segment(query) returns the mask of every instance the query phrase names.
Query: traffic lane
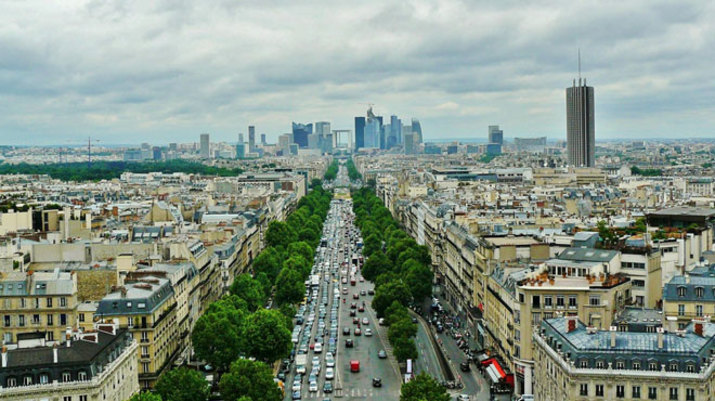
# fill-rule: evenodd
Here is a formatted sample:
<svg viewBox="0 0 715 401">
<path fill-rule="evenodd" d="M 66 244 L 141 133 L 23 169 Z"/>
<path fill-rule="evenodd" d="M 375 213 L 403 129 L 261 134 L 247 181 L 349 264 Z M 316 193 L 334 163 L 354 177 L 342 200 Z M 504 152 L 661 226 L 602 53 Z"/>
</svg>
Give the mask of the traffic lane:
<svg viewBox="0 0 715 401">
<path fill-rule="evenodd" d="M 461 372 L 460 363 L 467 361 L 466 355 L 458 347 L 455 340 L 445 333 L 441 333 L 437 337 L 442 341 L 442 345 L 446 352 L 446 354 L 460 376 L 464 385 L 464 391 L 470 394 L 476 394 L 481 397 L 481 393 L 486 392 L 486 398 L 488 401 L 489 395 L 488 387 L 485 383 L 484 378 L 479 375 L 478 371 L 474 368 L 474 364 L 470 364 L 470 372 Z"/>
<path fill-rule="evenodd" d="M 445 380 L 436 355 L 429 338 L 430 333 L 425 330 L 423 324 L 418 324 L 416 339 L 416 344 L 419 356 L 415 364 L 415 372 L 418 373 L 424 372 L 430 375 L 439 381 L 443 381 Z"/>
</svg>

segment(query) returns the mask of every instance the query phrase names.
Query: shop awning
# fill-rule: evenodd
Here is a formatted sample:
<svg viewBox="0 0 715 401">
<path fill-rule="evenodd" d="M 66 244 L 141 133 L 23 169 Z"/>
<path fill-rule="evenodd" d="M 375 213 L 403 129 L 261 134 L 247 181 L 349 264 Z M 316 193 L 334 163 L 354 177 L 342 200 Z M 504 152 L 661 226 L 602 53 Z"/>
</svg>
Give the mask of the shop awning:
<svg viewBox="0 0 715 401">
<path fill-rule="evenodd" d="M 494 366 L 495 365 L 489 365 L 486 370 L 487 373 L 493 383 L 499 383 L 500 379 L 500 377 Z"/>
<path fill-rule="evenodd" d="M 497 383 L 506 378 L 506 374 L 503 369 L 500 365 L 496 358 L 492 357 L 481 362 L 482 366 L 485 366 L 488 374 L 494 383 Z"/>
</svg>

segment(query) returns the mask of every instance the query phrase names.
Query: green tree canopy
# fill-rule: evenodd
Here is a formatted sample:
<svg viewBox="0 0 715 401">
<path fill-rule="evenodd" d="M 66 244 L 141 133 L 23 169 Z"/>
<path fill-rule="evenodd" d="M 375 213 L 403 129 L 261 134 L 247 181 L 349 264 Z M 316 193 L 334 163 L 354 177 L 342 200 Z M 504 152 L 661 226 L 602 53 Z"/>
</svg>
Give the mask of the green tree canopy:
<svg viewBox="0 0 715 401">
<path fill-rule="evenodd" d="M 293 227 L 284 222 L 278 221 L 272 221 L 269 225 L 266 231 L 265 239 L 267 246 L 282 246 L 285 248 L 297 239 L 297 235 Z"/>
<path fill-rule="evenodd" d="M 253 260 L 252 267 L 254 274 L 265 273 L 272 283 L 275 280 L 282 267 L 281 257 L 278 251 L 273 247 L 267 247 Z"/>
<path fill-rule="evenodd" d="M 383 252 L 379 251 L 374 253 L 366 260 L 362 269 L 362 274 L 364 278 L 370 281 L 375 281 L 378 275 L 384 273 L 392 271 L 392 264 L 390 260 L 385 256 Z"/>
<path fill-rule="evenodd" d="M 230 288 L 230 293 L 246 301 L 249 311 L 254 311 L 264 306 L 266 302 L 266 296 L 262 284 L 257 280 L 250 276 L 250 274 L 244 273 L 236 277 Z"/>
<path fill-rule="evenodd" d="M 198 371 L 181 367 L 177 369 L 170 370 L 161 375 L 154 388 L 164 401 L 207 401 L 210 393 L 210 386 L 202 374 Z"/>
<path fill-rule="evenodd" d="M 299 302 L 304 298 L 305 287 L 301 272 L 285 266 L 281 271 L 276 281 L 276 290 L 274 300 L 280 304 L 294 304 Z"/>
<path fill-rule="evenodd" d="M 160 395 L 152 393 L 148 391 L 142 391 L 144 392 L 137 393 L 132 396 L 129 400 L 130 401 L 162 401 L 162 397 Z"/>
<path fill-rule="evenodd" d="M 411 291 L 413 299 L 418 303 L 432 294 L 432 284 L 434 274 L 430 268 L 412 259 L 410 259 L 403 265 L 403 269 L 405 278 L 404 280 L 408 287 Z"/>
<path fill-rule="evenodd" d="M 401 387 L 400 401 L 450 401 L 450 397 L 445 388 L 435 379 L 424 373 L 420 373 L 412 380 Z"/>
<path fill-rule="evenodd" d="M 270 363 L 288 355 L 292 347 L 291 336 L 291 332 L 288 328 L 284 317 L 278 310 L 271 310 L 261 309 L 252 314 L 247 320 L 246 324 L 245 334 L 247 346 L 247 353 L 258 360 Z"/>
<path fill-rule="evenodd" d="M 231 366 L 229 371 L 221 377 L 219 385 L 222 398 L 226 401 L 237 401 L 243 397 L 248 397 L 252 400 L 269 401 L 281 401 L 282 397 L 281 390 L 274 381 L 272 372 L 270 367 L 264 363 L 245 359 L 237 359 Z"/>
<path fill-rule="evenodd" d="M 392 281 L 378 287 L 377 287 L 372 304 L 378 316 L 379 317 L 383 317 L 386 310 L 395 300 L 404 305 L 408 305 L 412 299 L 411 291 L 403 281 Z"/>
<path fill-rule="evenodd" d="M 245 349 L 245 339 L 243 333 L 243 326 L 235 324 L 234 320 L 244 321 L 245 312 L 233 311 L 216 311 L 214 312 L 208 311 L 198 319 L 192 332 L 191 336 L 193 347 L 198 358 L 206 361 L 215 367 L 220 371 L 226 371 L 232 362 L 239 357 Z M 241 314 L 240 319 L 232 317 L 232 314 Z"/>
<path fill-rule="evenodd" d="M 314 256 L 314 252 L 312 247 L 307 243 L 303 241 L 292 242 L 288 247 L 287 250 L 289 256 L 295 255 L 299 255 L 308 261 L 312 260 Z"/>
</svg>

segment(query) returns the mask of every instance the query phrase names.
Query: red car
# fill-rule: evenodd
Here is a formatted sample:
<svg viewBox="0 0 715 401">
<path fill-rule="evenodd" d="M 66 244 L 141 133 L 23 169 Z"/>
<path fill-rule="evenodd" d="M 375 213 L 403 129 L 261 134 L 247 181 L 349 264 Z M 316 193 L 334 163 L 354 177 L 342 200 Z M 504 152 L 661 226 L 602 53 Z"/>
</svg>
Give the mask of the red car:
<svg viewBox="0 0 715 401">
<path fill-rule="evenodd" d="M 351 302 L 350 309 L 355 309 L 357 308 L 357 304 L 353 302 L 352 304 Z"/>
<path fill-rule="evenodd" d="M 355 300 L 359 299 L 359 295 L 358 293 L 354 293 L 353 295 L 353 299 L 357 299 Z"/>
</svg>

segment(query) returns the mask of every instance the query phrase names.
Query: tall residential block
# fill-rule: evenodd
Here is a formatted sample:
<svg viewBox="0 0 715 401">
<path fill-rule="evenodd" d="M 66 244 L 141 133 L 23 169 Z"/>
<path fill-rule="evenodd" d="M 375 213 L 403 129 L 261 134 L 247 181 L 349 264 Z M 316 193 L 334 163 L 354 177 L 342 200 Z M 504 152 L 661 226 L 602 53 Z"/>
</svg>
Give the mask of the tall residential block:
<svg viewBox="0 0 715 401">
<path fill-rule="evenodd" d="M 208 132 L 200 135 L 200 154 L 201 158 L 206 159 L 210 158 L 210 141 Z"/>
<path fill-rule="evenodd" d="M 573 86 L 566 89 L 567 134 L 567 139 L 568 161 L 570 165 L 580 167 L 595 167 L 595 129 L 594 106 L 594 88 L 586 85 L 586 81 L 579 78 L 578 85 L 573 80 Z"/>
</svg>

